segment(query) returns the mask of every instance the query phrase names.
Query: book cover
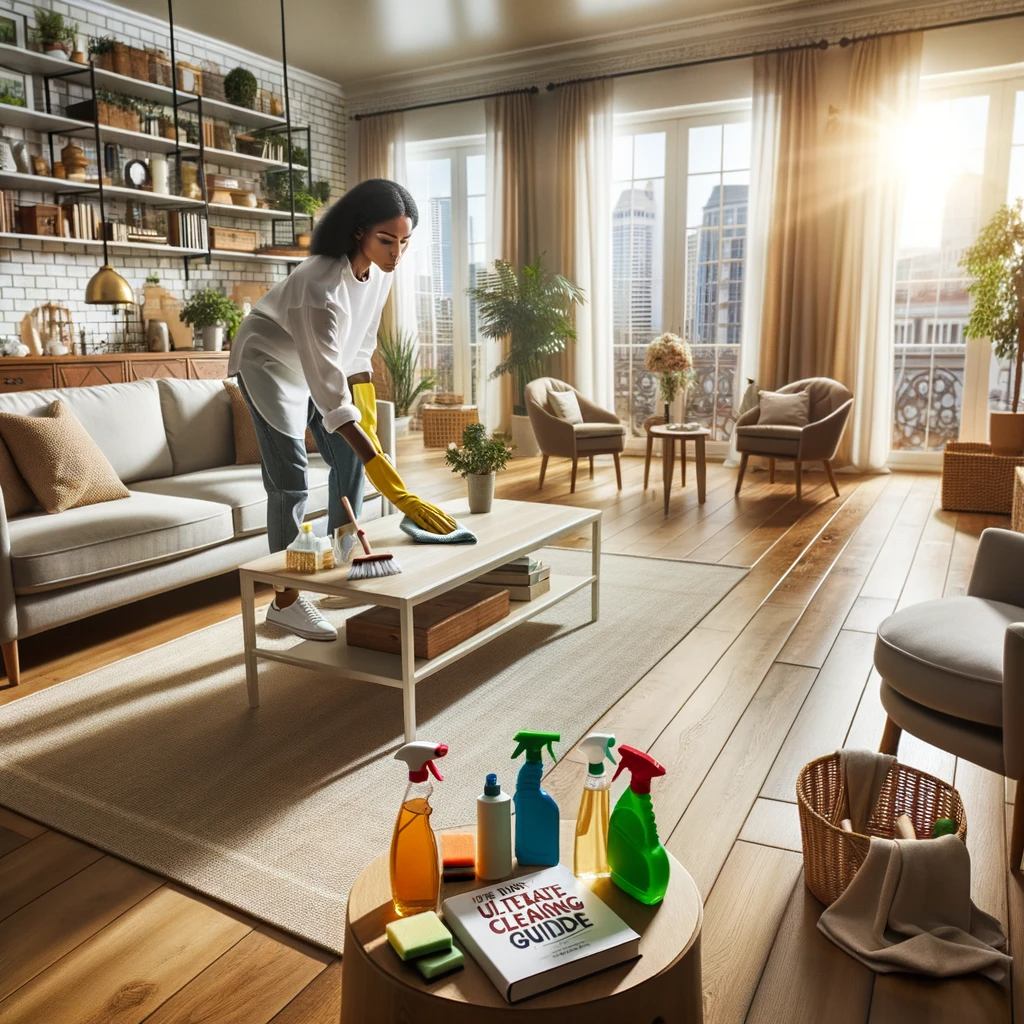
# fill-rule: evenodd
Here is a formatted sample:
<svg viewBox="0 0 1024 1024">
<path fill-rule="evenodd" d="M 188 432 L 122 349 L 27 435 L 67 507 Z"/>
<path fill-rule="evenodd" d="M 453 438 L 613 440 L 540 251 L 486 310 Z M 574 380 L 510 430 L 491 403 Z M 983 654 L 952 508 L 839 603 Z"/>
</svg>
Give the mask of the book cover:
<svg viewBox="0 0 1024 1024">
<path fill-rule="evenodd" d="M 546 579 L 550 576 L 550 566 L 541 566 L 535 570 L 528 573 L 512 572 L 505 572 L 501 570 L 495 570 L 487 573 L 479 578 L 479 582 L 500 585 L 529 586 Z"/>
<path fill-rule="evenodd" d="M 566 867 L 560 865 L 448 898 L 442 904 L 444 920 L 509 1003 L 513 1003 L 639 956 L 640 936 L 633 930 Z"/>
<path fill-rule="evenodd" d="M 532 572 L 541 565 L 540 561 L 532 555 L 524 555 L 516 558 L 498 567 L 495 571 L 506 572 Z"/>
</svg>

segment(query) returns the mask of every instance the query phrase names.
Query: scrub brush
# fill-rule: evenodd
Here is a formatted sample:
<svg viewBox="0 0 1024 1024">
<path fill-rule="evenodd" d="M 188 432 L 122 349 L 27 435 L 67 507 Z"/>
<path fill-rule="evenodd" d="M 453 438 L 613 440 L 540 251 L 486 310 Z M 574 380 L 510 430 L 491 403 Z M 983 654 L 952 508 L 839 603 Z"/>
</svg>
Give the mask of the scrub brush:
<svg viewBox="0 0 1024 1024">
<path fill-rule="evenodd" d="M 384 577 L 402 573 L 401 568 L 391 553 L 373 553 L 363 531 L 359 526 L 349 501 L 346 496 L 342 496 L 342 502 L 349 518 L 356 528 L 356 532 L 365 554 L 354 558 L 348 577 L 349 581 Z"/>
</svg>

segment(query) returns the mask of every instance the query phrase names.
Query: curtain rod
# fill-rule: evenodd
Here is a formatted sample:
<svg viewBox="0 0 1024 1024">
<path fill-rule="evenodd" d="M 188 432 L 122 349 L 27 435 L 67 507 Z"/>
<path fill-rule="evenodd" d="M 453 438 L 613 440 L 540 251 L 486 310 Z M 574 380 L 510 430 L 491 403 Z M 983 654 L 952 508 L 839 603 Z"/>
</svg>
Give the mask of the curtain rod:
<svg viewBox="0 0 1024 1024">
<path fill-rule="evenodd" d="M 845 47 L 867 40 L 905 34 L 911 31 L 928 31 L 1024 17 L 1024 12 L 1016 11 L 959 20 L 928 26 L 921 29 L 906 29 L 880 32 L 854 37 L 843 37 L 834 43 L 824 38 L 817 41 L 738 54 L 689 60 L 654 67 L 566 80 L 548 82 L 546 91 L 551 92 L 560 86 L 627 77 L 689 67 L 706 65 L 728 61 L 747 59 L 770 54 L 791 52 L 804 49 L 815 49 L 826 50 L 833 46 Z"/>
<path fill-rule="evenodd" d="M 532 85 L 532 86 L 480 95 L 471 96 L 384 110 L 352 114 L 352 120 L 359 121 L 363 119 L 390 114 L 413 111 L 499 97 L 508 95 L 531 94 L 539 93 L 539 87 Z"/>
</svg>

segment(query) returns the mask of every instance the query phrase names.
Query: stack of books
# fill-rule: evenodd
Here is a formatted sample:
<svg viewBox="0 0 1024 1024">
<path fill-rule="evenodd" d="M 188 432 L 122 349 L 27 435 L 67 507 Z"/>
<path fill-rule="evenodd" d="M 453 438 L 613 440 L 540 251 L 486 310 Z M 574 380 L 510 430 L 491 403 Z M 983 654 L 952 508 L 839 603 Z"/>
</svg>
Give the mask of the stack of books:
<svg viewBox="0 0 1024 1024">
<path fill-rule="evenodd" d="M 550 591 L 550 568 L 530 555 L 525 555 L 504 564 L 478 578 L 475 582 L 509 590 L 510 601 L 530 601 Z"/>
<path fill-rule="evenodd" d="M 15 233 L 19 231 L 16 209 L 17 192 L 4 190 L 0 192 L 0 232 L 9 233 Z"/>
</svg>

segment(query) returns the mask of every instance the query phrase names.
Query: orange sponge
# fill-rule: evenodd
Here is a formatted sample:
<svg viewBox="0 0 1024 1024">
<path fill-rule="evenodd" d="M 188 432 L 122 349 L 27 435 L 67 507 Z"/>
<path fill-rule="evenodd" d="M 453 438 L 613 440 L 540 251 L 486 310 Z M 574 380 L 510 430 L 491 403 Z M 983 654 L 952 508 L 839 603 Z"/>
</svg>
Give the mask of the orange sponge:
<svg viewBox="0 0 1024 1024">
<path fill-rule="evenodd" d="M 442 833 L 442 864 L 444 879 L 449 880 L 466 879 L 475 877 L 475 836 L 470 833 Z"/>
</svg>

